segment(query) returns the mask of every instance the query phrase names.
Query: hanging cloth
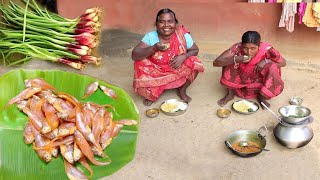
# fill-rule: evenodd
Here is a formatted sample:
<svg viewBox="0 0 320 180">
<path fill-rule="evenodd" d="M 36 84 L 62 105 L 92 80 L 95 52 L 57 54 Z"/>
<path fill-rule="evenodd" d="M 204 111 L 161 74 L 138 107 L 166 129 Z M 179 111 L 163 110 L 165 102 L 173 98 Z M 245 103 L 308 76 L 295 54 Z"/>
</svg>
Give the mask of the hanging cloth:
<svg viewBox="0 0 320 180">
<path fill-rule="evenodd" d="M 308 27 L 320 27 L 320 23 L 317 21 L 313 15 L 313 4 L 318 4 L 316 3 L 307 3 L 307 4 L 304 15 L 302 20 L 304 24 Z"/>
<path fill-rule="evenodd" d="M 276 3 L 278 1 L 274 0 L 268 0 L 268 3 Z"/>
<path fill-rule="evenodd" d="M 303 0 L 283 0 L 280 2 L 288 2 L 295 3 L 293 2 L 298 3 L 299 3 Z M 278 1 L 277 0 L 277 2 L 278 2 Z"/>
<path fill-rule="evenodd" d="M 248 0 L 249 3 L 265 3 L 265 0 Z"/>
<path fill-rule="evenodd" d="M 312 6 L 312 14 L 315 20 L 319 23 L 320 23 L 320 3 L 313 3 Z"/>
<path fill-rule="evenodd" d="M 294 31 L 294 27 L 295 15 L 297 12 L 297 3 L 282 3 L 282 8 L 283 6 L 281 17 L 279 23 L 279 27 L 286 27 L 286 28 L 289 32 L 293 32 Z"/>
<path fill-rule="evenodd" d="M 302 20 L 305 13 L 306 8 L 307 4 L 308 3 L 302 2 L 300 3 L 299 4 L 299 9 L 298 10 L 299 22 L 297 23 L 302 24 Z"/>
</svg>

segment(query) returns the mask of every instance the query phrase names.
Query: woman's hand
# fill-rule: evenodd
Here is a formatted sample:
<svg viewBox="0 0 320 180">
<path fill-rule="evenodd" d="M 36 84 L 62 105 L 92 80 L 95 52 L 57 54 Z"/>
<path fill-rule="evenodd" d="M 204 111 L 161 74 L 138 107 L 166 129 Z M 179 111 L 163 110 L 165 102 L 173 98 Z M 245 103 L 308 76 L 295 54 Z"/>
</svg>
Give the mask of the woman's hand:
<svg viewBox="0 0 320 180">
<path fill-rule="evenodd" d="M 170 46 L 170 44 L 169 43 L 165 43 L 163 44 L 159 42 L 155 44 L 154 43 L 153 47 L 155 51 L 163 51 L 167 50 Z"/>
<path fill-rule="evenodd" d="M 263 60 L 256 64 L 255 69 L 256 70 L 260 72 L 261 72 L 261 71 L 264 67 L 265 65 L 271 62 L 272 61 L 268 59 L 264 59 L 266 60 Z"/>
<path fill-rule="evenodd" d="M 184 54 L 181 54 L 181 55 L 176 56 L 169 61 L 169 64 L 171 68 L 176 69 L 180 68 L 183 63 L 187 58 L 188 57 Z"/>
<path fill-rule="evenodd" d="M 236 60 L 237 63 L 244 63 L 245 64 L 250 62 L 251 58 L 250 56 L 242 55 L 236 57 L 238 57 Z"/>
</svg>

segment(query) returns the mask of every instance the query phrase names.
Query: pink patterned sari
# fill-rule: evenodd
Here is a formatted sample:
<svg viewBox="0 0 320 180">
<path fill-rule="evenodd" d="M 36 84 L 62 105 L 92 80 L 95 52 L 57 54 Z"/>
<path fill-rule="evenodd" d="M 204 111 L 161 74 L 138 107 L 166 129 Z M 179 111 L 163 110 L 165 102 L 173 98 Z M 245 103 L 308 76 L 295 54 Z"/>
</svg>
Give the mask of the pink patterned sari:
<svg viewBox="0 0 320 180">
<path fill-rule="evenodd" d="M 195 71 L 202 72 L 205 71 L 201 62 L 196 56 L 192 56 L 186 59 L 180 68 L 174 69 L 169 66 L 169 61 L 176 56 L 187 52 L 186 41 L 184 37 L 184 33 L 190 33 L 182 26 L 178 26 L 170 41 L 170 46 L 168 50 L 164 51 L 160 51 L 156 52 L 147 58 L 142 60 L 134 61 L 134 81 L 133 83 L 134 91 L 149 100 L 156 101 L 165 89 L 172 89 L 177 88 L 183 85 L 187 80 L 194 81 Z"/>
<path fill-rule="evenodd" d="M 246 64 L 242 64 L 236 69 L 233 64 L 223 67 L 222 76 L 220 82 L 222 85 L 230 89 L 233 89 L 236 95 L 242 98 L 248 99 L 252 99 L 257 97 L 258 93 L 262 95 L 267 99 L 272 98 L 280 94 L 283 90 L 284 84 L 281 78 L 281 71 L 279 67 L 274 63 L 269 63 L 259 72 L 255 70 L 256 64 L 266 59 L 272 60 L 274 62 L 280 62 L 282 59 L 280 53 L 276 50 L 268 43 L 261 42 L 260 44 L 258 53 L 252 58 L 250 62 Z M 241 48 L 241 43 L 235 43 L 230 49 L 231 53 L 235 55 L 244 55 Z"/>
</svg>

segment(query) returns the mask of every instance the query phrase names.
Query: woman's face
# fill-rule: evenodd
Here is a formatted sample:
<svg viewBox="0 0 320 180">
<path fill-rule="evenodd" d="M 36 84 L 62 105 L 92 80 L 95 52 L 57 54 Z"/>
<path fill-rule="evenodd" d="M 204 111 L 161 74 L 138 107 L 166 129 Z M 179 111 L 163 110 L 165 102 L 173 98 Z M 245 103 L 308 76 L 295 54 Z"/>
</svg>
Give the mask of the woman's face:
<svg viewBox="0 0 320 180">
<path fill-rule="evenodd" d="M 251 57 L 254 57 L 257 53 L 259 49 L 259 46 L 255 44 L 251 43 L 243 43 L 241 46 L 244 54 Z"/>
<path fill-rule="evenodd" d="M 156 27 L 159 35 L 163 37 L 169 37 L 175 32 L 176 26 L 176 22 L 173 14 L 171 13 L 164 13 L 159 16 L 157 21 L 156 23 Z"/>
</svg>

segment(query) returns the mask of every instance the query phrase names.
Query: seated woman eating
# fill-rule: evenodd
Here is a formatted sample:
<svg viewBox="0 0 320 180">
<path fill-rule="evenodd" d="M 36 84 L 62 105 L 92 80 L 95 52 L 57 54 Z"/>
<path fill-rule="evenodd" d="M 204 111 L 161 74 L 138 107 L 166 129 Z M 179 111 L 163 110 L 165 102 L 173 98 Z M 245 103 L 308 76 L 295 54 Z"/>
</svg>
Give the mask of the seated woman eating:
<svg viewBox="0 0 320 180">
<path fill-rule="evenodd" d="M 145 35 L 142 40 L 132 51 L 132 58 L 134 61 L 134 80 L 133 85 L 135 93 L 136 92 L 145 98 L 144 103 L 146 106 L 150 106 L 153 102 L 157 100 L 164 90 L 169 89 L 177 89 L 177 93 L 180 98 L 187 103 L 191 101 L 191 97 L 187 95 L 186 90 L 196 77 L 197 77 L 198 73 L 204 71 L 202 63 L 196 56 L 198 54 L 199 50 L 197 46 L 193 41 L 189 33 L 182 25 L 178 25 L 178 21 L 173 11 L 169 9 L 162 9 L 157 13 L 155 25 L 156 25 L 156 30 L 150 32 Z"/>
<path fill-rule="evenodd" d="M 219 100 L 218 105 L 223 106 L 233 99 L 235 95 L 245 99 L 250 99 L 257 98 L 258 101 L 263 109 L 262 102 L 269 107 L 270 105 L 266 100 L 270 99 L 278 95 L 283 91 L 284 83 L 281 78 L 281 74 L 280 67 L 286 66 L 286 62 L 279 52 L 273 48 L 271 44 L 264 42 L 260 42 L 261 38 L 259 33 L 255 31 L 246 31 L 242 37 L 242 42 L 236 43 L 232 47 L 225 51 L 213 61 L 213 66 L 219 67 L 223 67 L 220 83 L 228 90 L 226 96 Z"/>
</svg>

